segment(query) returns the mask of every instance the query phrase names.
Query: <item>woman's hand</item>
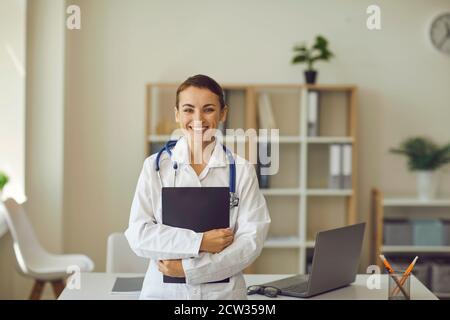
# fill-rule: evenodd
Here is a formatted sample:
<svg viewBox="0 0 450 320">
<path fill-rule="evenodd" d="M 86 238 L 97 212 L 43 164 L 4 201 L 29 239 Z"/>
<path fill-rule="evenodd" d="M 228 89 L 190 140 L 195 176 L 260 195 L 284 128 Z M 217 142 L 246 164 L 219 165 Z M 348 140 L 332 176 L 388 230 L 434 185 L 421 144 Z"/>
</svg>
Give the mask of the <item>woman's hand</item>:
<svg viewBox="0 0 450 320">
<path fill-rule="evenodd" d="M 185 273 L 182 264 L 182 260 L 180 259 L 176 259 L 178 260 L 159 260 L 158 264 L 158 268 L 160 272 L 167 276 L 174 277 L 185 277 Z"/>
<path fill-rule="evenodd" d="M 212 253 L 216 253 L 220 252 L 228 246 L 233 242 L 234 236 L 233 231 L 228 228 L 226 229 L 216 229 L 208 231 L 203 233 L 202 241 L 200 247 L 200 251 L 204 251 Z"/>
</svg>

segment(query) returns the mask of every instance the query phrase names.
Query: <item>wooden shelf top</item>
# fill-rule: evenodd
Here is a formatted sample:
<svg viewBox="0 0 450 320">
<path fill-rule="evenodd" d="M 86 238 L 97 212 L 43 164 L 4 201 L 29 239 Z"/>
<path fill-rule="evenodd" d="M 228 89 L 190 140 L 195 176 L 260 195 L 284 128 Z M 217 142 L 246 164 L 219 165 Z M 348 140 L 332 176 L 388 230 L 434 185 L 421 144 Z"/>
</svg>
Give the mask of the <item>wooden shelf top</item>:
<svg viewBox="0 0 450 320">
<path fill-rule="evenodd" d="M 300 89 L 305 88 L 310 90 L 325 91 L 351 91 L 357 89 L 357 86 L 353 84 L 323 84 L 321 83 L 312 85 L 301 83 L 296 84 L 294 83 L 222 83 L 221 85 L 223 89 L 240 89 L 244 90 L 248 88 L 259 89 Z M 157 82 L 153 83 L 147 83 L 148 87 L 152 86 L 161 87 L 177 87 L 182 83 L 170 82 Z"/>
</svg>

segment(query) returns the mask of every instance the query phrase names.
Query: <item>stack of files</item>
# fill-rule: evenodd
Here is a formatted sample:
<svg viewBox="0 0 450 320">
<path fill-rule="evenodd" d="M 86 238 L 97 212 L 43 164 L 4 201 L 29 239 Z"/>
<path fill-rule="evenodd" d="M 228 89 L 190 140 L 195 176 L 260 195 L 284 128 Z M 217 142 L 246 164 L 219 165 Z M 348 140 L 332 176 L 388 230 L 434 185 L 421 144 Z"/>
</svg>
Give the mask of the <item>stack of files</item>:
<svg viewBox="0 0 450 320">
<path fill-rule="evenodd" d="M 329 160 L 329 189 L 352 189 L 352 145 L 348 144 L 331 144 L 329 152 L 330 159 Z"/>
</svg>

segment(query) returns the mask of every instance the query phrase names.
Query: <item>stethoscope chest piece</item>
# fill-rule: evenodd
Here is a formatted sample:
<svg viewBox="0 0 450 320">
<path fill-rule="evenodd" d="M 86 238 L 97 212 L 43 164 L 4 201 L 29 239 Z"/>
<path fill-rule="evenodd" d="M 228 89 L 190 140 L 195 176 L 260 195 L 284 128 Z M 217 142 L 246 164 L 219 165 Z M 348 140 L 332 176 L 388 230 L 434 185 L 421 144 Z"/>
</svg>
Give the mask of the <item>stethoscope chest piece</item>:
<svg viewBox="0 0 450 320">
<path fill-rule="evenodd" d="M 239 204 L 239 198 L 235 192 L 230 192 L 230 209 L 231 209 L 238 206 Z"/>
</svg>

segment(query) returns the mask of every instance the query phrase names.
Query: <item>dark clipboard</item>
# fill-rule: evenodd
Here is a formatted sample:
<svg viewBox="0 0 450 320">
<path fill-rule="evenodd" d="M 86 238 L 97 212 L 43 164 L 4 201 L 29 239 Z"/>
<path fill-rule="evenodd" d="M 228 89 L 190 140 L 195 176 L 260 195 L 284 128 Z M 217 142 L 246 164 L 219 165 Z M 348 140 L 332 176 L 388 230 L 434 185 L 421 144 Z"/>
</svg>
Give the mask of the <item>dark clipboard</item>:
<svg viewBox="0 0 450 320">
<path fill-rule="evenodd" d="M 182 228 L 192 230 L 196 232 L 205 232 L 213 229 L 224 228 L 228 228 L 230 223 L 230 196 L 228 187 L 164 187 L 162 190 L 162 223 L 169 226 Z M 164 275 L 163 280 L 164 283 L 186 283 L 185 278 L 172 277 Z M 229 278 L 217 281 L 210 283 L 216 283 L 229 282 Z"/>
</svg>

